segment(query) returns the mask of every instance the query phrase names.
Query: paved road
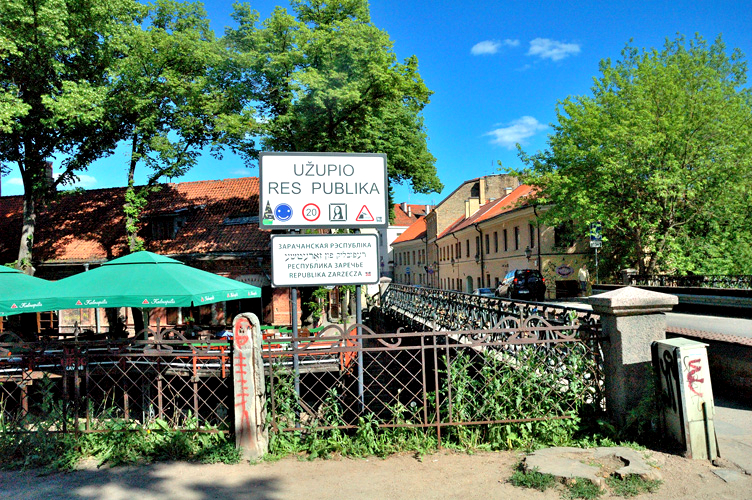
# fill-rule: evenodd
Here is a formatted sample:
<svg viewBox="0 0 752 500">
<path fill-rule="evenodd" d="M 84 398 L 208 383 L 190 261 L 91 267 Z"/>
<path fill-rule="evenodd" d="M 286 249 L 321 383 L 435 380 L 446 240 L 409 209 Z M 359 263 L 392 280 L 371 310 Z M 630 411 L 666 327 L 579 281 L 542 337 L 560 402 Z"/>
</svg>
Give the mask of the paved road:
<svg viewBox="0 0 752 500">
<path fill-rule="evenodd" d="M 720 455 L 736 464 L 748 474 L 752 474 L 752 405 L 743 403 L 729 401 L 716 397 L 714 402 L 715 414 L 714 422 Z"/>
<path fill-rule="evenodd" d="M 752 320 L 736 318 L 678 313 L 666 313 L 668 327 L 681 328 L 737 336 L 741 337 L 752 338 Z M 570 302 L 553 302 L 562 306 L 574 306 L 587 309 L 591 309 L 590 305 L 585 303 L 572 301 Z"/>
<path fill-rule="evenodd" d="M 667 313 L 667 326 L 679 328 L 683 328 L 743 337 L 752 338 L 752 320 L 714 316 L 708 316 L 678 313 Z"/>
</svg>

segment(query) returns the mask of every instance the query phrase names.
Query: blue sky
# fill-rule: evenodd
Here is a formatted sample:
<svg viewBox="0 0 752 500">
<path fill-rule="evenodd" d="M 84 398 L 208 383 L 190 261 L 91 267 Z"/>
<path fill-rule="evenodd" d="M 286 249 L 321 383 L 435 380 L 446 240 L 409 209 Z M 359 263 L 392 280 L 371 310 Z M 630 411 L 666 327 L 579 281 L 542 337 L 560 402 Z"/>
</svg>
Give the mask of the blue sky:
<svg viewBox="0 0 752 500">
<path fill-rule="evenodd" d="M 570 95 L 588 94 L 602 58 L 618 59 L 622 49 L 631 38 L 636 47 L 659 47 L 679 32 L 691 38 L 696 32 L 711 41 L 720 33 L 729 49 L 741 48 L 748 60 L 752 54 L 752 8 L 748 2 L 664 1 L 660 2 L 506 1 L 476 1 L 372 0 L 371 7 L 372 22 L 390 34 L 398 59 L 417 55 L 421 75 L 434 94 L 424 113 L 430 149 L 436 158 L 438 174 L 445 187 L 443 193 L 413 194 L 407 185 L 395 186 L 396 200 L 414 203 L 438 203 L 464 180 L 497 172 L 497 160 L 512 168 L 521 167 L 514 144 L 519 141 L 528 152 L 545 148 L 557 102 Z M 82 187 L 93 188 L 125 185 L 128 148 L 122 147 L 112 156 L 98 161 L 81 175 Z M 241 160 L 228 154 L 220 162 L 206 155 L 197 166 L 181 179 L 188 181 L 258 175 L 258 168 L 245 169 Z M 232 25 L 230 0 L 204 2 L 216 33 L 221 36 L 225 26 Z M 19 175 L 16 169 L 2 180 L 2 195 L 22 194 Z M 251 1 L 264 19 L 276 5 L 289 6 L 285 1 Z"/>
</svg>

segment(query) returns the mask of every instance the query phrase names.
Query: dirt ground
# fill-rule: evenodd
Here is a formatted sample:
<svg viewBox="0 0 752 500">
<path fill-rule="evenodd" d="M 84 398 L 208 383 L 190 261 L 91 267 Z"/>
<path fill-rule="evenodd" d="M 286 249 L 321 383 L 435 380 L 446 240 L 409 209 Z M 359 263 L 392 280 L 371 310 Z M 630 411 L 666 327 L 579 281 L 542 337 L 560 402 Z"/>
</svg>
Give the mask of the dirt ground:
<svg viewBox="0 0 752 500">
<path fill-rule="evenodd" d="M 303 461 L 294 458 L 251 465 L 207 465 L 177 462 L 135 467 L 97 468 L 95 463 L 86 463 L 73 473 L 41 475 L 33 471 L 18 472 L 0 471 L 0 499 L 80 499 L 123 500 L 178 499 L 182 500 L 267 499 L 379 499 L 560 499 L 562 493 L 556 489 L 543 492 L 513 487 L 508 480 L 522 455 L 514 452 L 466 454 L 442 452 L 418 458 L 408 455 L 393 456 L 386 459 L 342 459 Z M 752 477 L 743 474 L 729 484 L 712 473 L 713 466 L 704 461 L 695 461 L 654 452 L 651 459 L 663 475 L 664 483 L 657 493 L 635 497 L 641 499 L 752 499 Z M 600 498 L 615 498 L 607 495 Z"/>
</svg>

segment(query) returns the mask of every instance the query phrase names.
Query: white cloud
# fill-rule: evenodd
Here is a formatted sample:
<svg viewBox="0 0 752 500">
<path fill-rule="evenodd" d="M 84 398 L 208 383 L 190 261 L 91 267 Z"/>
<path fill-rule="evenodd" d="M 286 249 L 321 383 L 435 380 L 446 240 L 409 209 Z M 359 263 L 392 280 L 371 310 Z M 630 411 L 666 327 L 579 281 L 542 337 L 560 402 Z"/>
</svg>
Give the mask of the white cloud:
<svg viewBox="0 0 752 500">
<path fill-rule="evenodd" d="M 5 183 L 6 185 L 13 186 L 23 186 L 23 180 L 19 177 L 9 178 Z"/>
<path fill-rule="evenodd" d="M 530 48 L 526 55 L 536 56 L 545 59 L 550 59 L 554 61 L 559 61 L 571 55 L 579 54 L 581 48 L 580 44 L 572 43 L 566 43 L 554 40 L 543 38 L 536 38 L 530 42 Z"/>
<path fill-rule="evenodd" d="M 85 174 L 77 174 L 78 181 L 71 183 L 66 184 L 62 189 L 78 187 L 83 188 L 91 188 L 96 186 L 98 182 L 96 178 L 92 176 Z M 56 180 L 61 174 L 57 173 L 52 175 Z"/>
<path fill-rule="evenodd" d="M 547 126 L 538 122 L 534 117 L 528 116 L 524 116 L 509 123 L 507 126 L 495 129 L 485 134 L 493 137 L 491 144 L 497 144 L 511 150 L 515 149 L 517 143 L 523 143 L 525 139 L 531 137 L 540 131 L 545 130 Z"/>
<path fill-rule="evenodd" d="M 520 45 L 520 40 L 506 39 L 502 41 L 494 40 L 487 40 L 477 43 L 472 47 L 471 52 L 474 55 L 488 55 L 497 53 L 502 46 L 515 47 Z"/>
</svg>

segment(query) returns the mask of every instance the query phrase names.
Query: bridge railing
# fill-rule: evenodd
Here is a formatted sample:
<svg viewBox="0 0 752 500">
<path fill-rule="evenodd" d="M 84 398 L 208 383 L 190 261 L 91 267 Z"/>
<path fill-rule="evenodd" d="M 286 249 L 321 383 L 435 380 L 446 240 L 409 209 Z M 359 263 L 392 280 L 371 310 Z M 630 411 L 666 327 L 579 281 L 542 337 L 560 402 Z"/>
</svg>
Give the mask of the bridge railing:
<svg viewBox="0 0 752 500">
<path fill-rule="evenodd" d="M 628 277 L 628 284 L 634 286 L 654 286 L 677 287 L 718 288 L 725 289 L 752 289 L 752 275 L 688 275 L 684 276 L 674 275 L 632 275 Z"/>
<path fill-rule="evenodd" d="M 525 320 L 532 317 L 539 318 L 553 325 L 568 325 L 591 336 L 601 337 L 600 317 L 589 309 L 581 307 L 572 307 L 542 302 L 533 302 L 475 295 L 454 291 L 394 284 L 390 284 L 382 298 L 382 310 L 397 312 L 412 322 L 434 330 L 479 330 L 503 328 L 509 327 L 510 317 Z"/>
</svg>

